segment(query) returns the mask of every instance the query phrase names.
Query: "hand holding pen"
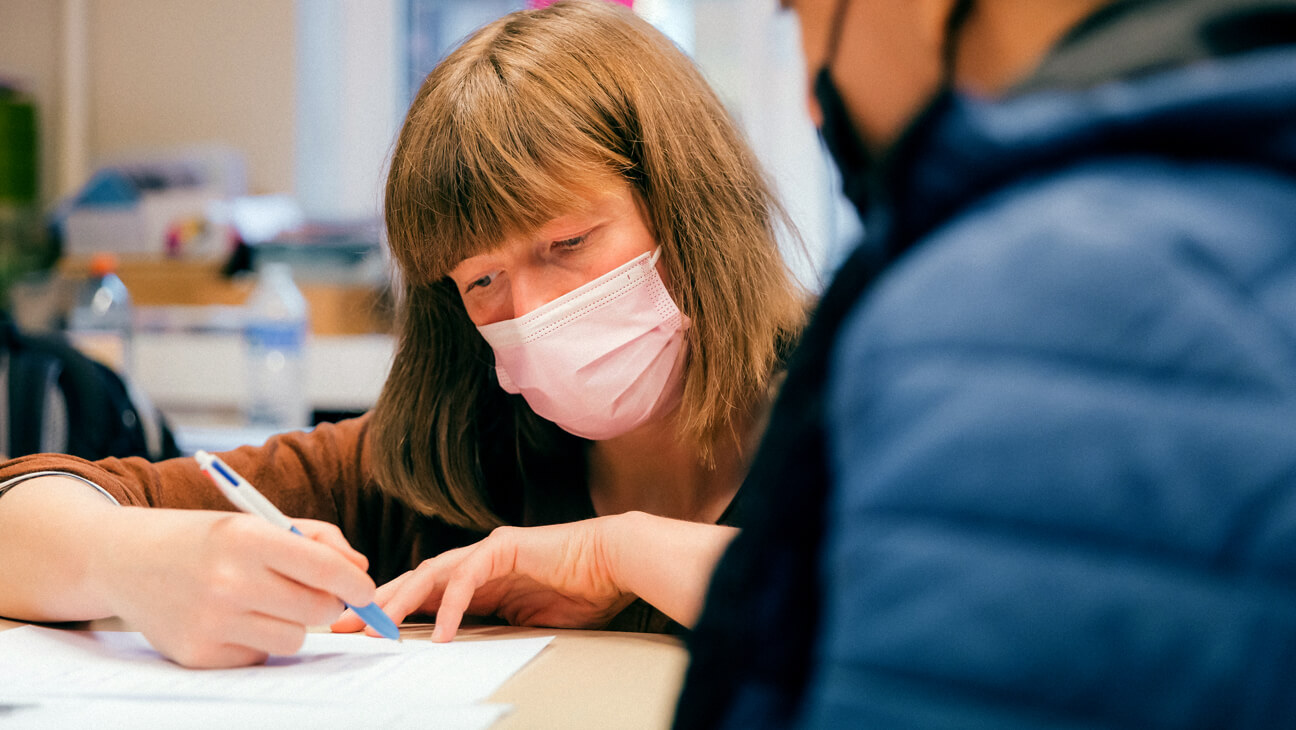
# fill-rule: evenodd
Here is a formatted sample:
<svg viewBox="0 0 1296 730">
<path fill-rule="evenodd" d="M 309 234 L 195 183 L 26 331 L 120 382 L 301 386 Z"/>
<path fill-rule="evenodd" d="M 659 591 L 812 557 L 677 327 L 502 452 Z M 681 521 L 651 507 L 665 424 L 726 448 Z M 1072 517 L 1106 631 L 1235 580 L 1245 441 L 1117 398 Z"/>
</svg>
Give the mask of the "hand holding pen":
<svg viewBox="0 0 1296 730">
<path fill-rule="evenodd" d="M 47 580 L 66 604 L 57 610 L 35 606 L 45 620 L 75 620 L 116 615 L 126 626 L 141 633 L 158 652 L 182 666 L 209 668 L 245 666 L 264 662 L 271 655 L 292 655 L 302 647 L 309 627 L 326 625 L 337 619 L 343 602 L 364 606 L 374 602 L 376 591 L 365 556 L 353 549 L 335 524 L 308 519 L 292 520 L 305 539 L 258 516 L 201 509 L 114 507 L 74 478 L 56 475 L 33 479 L 35 488 L 17 491 L 18 504 L 29 494 L 36 504 L 64 515 L 76 536 L 71 549 L 77 571 Z"/>
<path fill-rule="evenodd" d="M 201 450 L 194 457 L 202 469 L 212 480 L 221 491 L 240 511 L 259 516 L 276 526 L 304 536 L 278 509 L 246 480 L 216 456 Z M 356 606 L 349 603 L 344 604 L 363 619 L 367 624 L 384 637 L 399 641 L 399 629 L 377 605 L 371 602 L 367 605 Z"/>
</svg>

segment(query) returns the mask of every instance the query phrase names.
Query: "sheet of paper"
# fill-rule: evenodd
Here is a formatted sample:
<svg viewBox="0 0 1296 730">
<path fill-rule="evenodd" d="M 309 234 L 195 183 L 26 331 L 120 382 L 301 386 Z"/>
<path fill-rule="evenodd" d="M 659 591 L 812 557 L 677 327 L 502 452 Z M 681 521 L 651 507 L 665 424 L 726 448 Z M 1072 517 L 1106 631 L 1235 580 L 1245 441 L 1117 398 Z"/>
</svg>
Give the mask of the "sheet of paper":
<svg viewBox="0 0 1296 730">
<path fill-rule="evenodd" d="M 0 633 L 0 701 L 26 698 L 73 697 L 184 699 L 236 699 L 244 701 L 310 704 L 343 703 L 378 708 L 389 706 L 467 705 L 483 701 L 509 677 L 538 654 L 553 637 L 507 640 L 484 640 L 438 644 L 425 641 L 396 642 L 357 635 L 308 634 L 304 647 L 296 655 L 271 657 L 265 665 L 232 669 L 188 670 L 161 657 L 139 633 L 70 631 L 27 626 Z"/>
<path fill-rule="evenodd" d="M 243 702 L 227 700 L 137 700 L 58 698 L 6 709 L 0 704 L 0 726 L 8 730 L 48 730 L 52 728 L 94 728 L 98 730 L 138 730 L 142 728 L 185 728 L 189 730 L 228 730 L 232 728 L 300 728 L 312 730 L 360 730 L 373 727 L 434 727 L 443 730 L 485 730 L 509 711 L 509 705 L 485 704 L 461 706 L 447 705 L 418 707 L 408 702 L 396 707 L 373 707 L 366 703 L 359 706 Z"/>
</svg>

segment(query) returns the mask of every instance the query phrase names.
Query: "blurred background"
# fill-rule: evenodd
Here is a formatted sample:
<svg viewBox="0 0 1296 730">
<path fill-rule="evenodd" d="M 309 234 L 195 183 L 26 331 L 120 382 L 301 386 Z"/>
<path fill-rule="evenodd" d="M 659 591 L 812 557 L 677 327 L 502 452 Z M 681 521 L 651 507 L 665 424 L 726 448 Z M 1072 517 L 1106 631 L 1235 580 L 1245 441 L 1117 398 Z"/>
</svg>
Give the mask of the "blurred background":
<svg viewBox="0 0 1296 730">
<path fill-rule="evenodd" d="M 260 441 L 268 432 L 363 413 L 376 399 L 391 358 L 391 311 L 379 213 L 387 157 L 407 105 L 426 73 L 472 29 L 527 4 L 526 0 L 12 0 L 0 0 L 0 290 L 8 317 L 23 331 L 67 331 L 82 349 L 118 369 L 167 416 L 184 451 Z M 788 259 L 806 284 L 817 289 L 858 232 L 805 110 L 805 77 L 793 14 L 778 10 L 776 0 L 635 0 L 633 9 L 669 35 L 699 66 L 741 125 L 783 197 L 806 247 L 787 241 Z"/>
</svg>

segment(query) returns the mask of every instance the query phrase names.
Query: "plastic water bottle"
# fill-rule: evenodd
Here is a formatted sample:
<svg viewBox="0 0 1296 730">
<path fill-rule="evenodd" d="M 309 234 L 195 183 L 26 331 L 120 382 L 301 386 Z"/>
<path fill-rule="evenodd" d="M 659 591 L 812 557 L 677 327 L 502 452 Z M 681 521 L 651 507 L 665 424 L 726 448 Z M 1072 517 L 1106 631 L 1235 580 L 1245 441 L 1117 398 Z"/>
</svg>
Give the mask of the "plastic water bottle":
<svg viewBox="0 0 1296 730">
<path fill-rule="evenodd" d="M 116 273 L 116 259 L 111 254 L 102 253 L 94 255 L 90 263 L 90 276 L 83 284 L 69 318 L 68 333 L 74 345 L 85 354 L 109 366 L 122 375 L 129 377 L 133 368 L 133 319 L 131 299 L 128 290 Z"/>
<path fill-rule="evenodd" d="M 261 268 L 257 284 L 246 303 L 243 335 L 247 368 L 247 396 L 245 414 L 250 425 L 288 430 L 308 427 L 310 411 L 306 396 L 304 352 L 308 323 L 308 313 L 306 301 L 292 279 L 290 267 L 282 263 L 270 263 Z"/>
</svg>

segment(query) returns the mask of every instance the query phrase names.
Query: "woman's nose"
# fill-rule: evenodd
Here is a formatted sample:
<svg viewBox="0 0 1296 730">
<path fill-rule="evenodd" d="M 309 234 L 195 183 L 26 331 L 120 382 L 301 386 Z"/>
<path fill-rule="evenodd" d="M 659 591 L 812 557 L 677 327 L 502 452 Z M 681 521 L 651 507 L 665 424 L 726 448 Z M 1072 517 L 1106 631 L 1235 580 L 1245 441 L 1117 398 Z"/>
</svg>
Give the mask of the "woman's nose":
<svg viewBox="0 0 1296 730">
<path fill-rule="evenodd" d="M 533 275 L 519 275 L 514 277 L 510 291 L 513 319 L 527 314 L 561 295 L 561 292 L 556 292 L 550 282 L 545 281 L 545 277 Z"/>
</svg>

